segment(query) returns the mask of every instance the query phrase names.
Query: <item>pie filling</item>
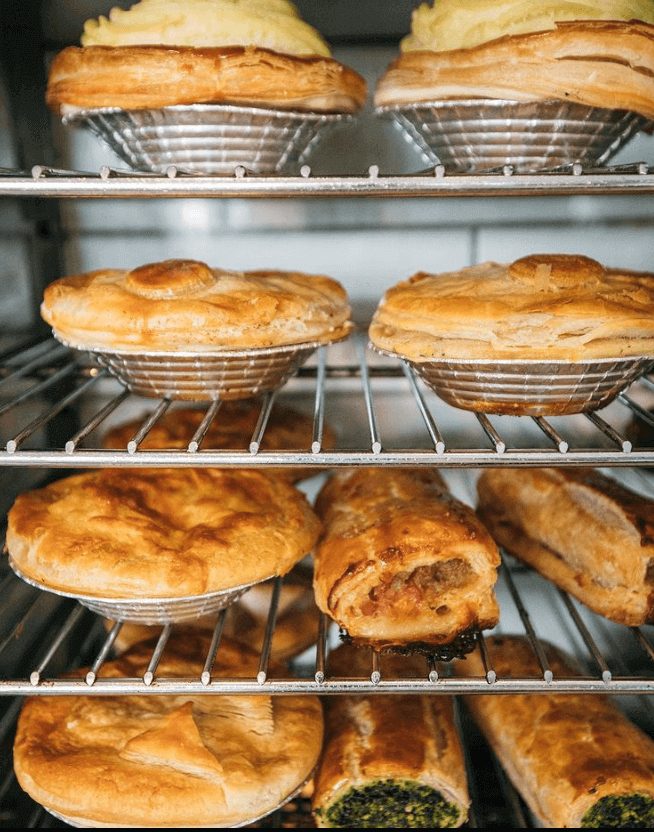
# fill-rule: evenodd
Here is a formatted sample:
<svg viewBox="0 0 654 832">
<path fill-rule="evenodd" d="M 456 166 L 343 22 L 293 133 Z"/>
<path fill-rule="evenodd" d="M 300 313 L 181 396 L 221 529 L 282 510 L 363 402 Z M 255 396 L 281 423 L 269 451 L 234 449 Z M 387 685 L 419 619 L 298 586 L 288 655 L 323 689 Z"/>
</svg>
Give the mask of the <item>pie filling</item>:
<svg viewBox="0 0 654 832">
<path fill-rule="evenodd" d="M 459 824 L 461 809 L 444 798 L 441 792 L 429 786 L 411 780 L 385 779 L 375 781 L 365 786 L 353 787 L 326 809 L 317 809 L 316 813 L 327 827 L 336 828 L 451 828 Z"/>
<path fill-rule="evenodd" d="M 582 820 L 580 828 L 654 828 L 654 799 L 647 795 L 636 793 L 624 795 L 608 795 L 603 797 L 588 810 Z"/>
</svg>

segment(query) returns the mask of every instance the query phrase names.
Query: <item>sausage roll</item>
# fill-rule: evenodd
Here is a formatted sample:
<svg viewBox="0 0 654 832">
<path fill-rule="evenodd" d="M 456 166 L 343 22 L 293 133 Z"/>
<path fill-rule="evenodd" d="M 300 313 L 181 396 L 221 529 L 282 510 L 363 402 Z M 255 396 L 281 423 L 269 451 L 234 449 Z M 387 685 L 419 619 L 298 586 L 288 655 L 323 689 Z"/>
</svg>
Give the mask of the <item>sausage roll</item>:
<svg viewBox="0 0 654 832">
<path fill-rule="evenodd" d="M 381 696 L 373 694 L 325 697 L 325 740 L 322 755 L 314 777 L 312 807 L 317 826 L 338 828 L 459 827 L 466 821 L 470 803 L 463 752 L 455 720 L 452 697 L 444 695 L 389 694 Z M 342 644 L 329 654 L 328 672 L 337 676 L 365 672 L 365 652 L 348 645 Z M 419 658 L 385 656 L 380 659 L 381 672 L 406 672 L 407 667 L 419 674 Z M 426 674 L 427 662 L 423 659 L 422 673 Z"/>
<path fill-rule="evenodd" d="M 472 649 L 475 631 L 495 626 L 499 613 L 494 591 L 500 559 L 497 546 L 471 509 L 453 496 L 436 470 L 366 468 L 335 472 L 318 495 L 315 507 L 325 526 L 315 552 L 314 589 L 319 608 L 334 619 L 350 638 L 381 650 L 418 650 L 447 659 L 452 653 Z"/>
<path fill-rule="evenodd" d="M 483 470 L 478 482 L 478 514 L 499 545 L 574 597 L 594 612 L 618 623 L 637 626 L 654 621 L 654 501 L 630 490 L 593 469 L 550 468 L 496 469 Z"/>
<path fill-rule="evenodd" d="M 512 781 L 541 825 L 548 828 L 652 827 L 654 823 L 654 741 L 629 721 L 610 697 L 601 694 L 534 694 L 466 695 L 465 703 Z M 495 636 L 487 640 L 490 660 L 499 677 L 530 677 L 542 675 L 542 670 L 526 638 L 519 636 Z M 552 645 L 544 644 L 549 665 L 555 676 L 571 676 L 581 672 L 572 660 Z M 456 664 L 457 674 L 464 676 L 484 676 L 484 664 L 476 651 Z"/>
</svg>

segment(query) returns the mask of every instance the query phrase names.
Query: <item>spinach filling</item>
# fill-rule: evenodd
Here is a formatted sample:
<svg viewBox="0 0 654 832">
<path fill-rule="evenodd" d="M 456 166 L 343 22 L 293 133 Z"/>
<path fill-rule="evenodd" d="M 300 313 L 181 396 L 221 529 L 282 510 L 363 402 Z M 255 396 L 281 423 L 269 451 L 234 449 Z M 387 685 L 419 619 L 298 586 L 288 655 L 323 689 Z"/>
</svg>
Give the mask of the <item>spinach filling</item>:
<svg viewBox="0 0 654 832">
<path fill-rule="evenodd" d="M 654 798 L 641 794 L 635 793 L 621 796 L 609 795 L 603 797 L 587 811 L 581 823 L 581 828 L 600 828 L 604 827 L 627 828 L 654 828 Z"/>
<path fill-rule="evenodd" d="M 329 827 L 338 828 L 356 827 L 361 828 L 447 828 L 456 826 L 460 818 L 460 810 L 457 806 L 446 801 L 440 792 L 428 786 L 407 780 L 386 779 L 376 781 L 368 785 L 349 789 L 343 796 L 327 809 L 316 812 Z"/>
</svg>

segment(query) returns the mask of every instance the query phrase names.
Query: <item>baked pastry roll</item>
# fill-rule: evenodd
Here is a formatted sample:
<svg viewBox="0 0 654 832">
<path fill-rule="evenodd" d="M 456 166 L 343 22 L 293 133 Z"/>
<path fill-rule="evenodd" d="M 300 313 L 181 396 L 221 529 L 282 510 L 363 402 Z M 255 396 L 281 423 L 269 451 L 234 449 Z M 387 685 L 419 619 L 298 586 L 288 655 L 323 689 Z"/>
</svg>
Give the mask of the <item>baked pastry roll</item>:
<svg viewBox="0 0 654 832">
<path fill-rule="evenodd" d="M 507 264 L 488 262 L 447 273 L 420 272 L 388 289 L 375 310 L 369 330 L 371 343 L 380 349 L 394 352 L 418 363 L 439 358 L 457 359 L 580 360 L 654 355 L 654 282 L 652 273 L 606 267 L 587 256 L 562 254 L 532 254 Z"/>
<path fill-rule="evenodd" d="M 318 607 L 340 625 L 348 639 L 382 650 L 419 651 L 445 659 L 474 647 L 474 632 L 496 626 L 499 612 L 494 590 L 500 558 L 496 545 L 471 508 L 454 497 L 436 470 L 366 468 L 334 472 L 318 494 L 315 507 L 325 527 L 314 554 L 314 590 Z"/>
<path fill-rule="evenodd" d="M 104 269 L 61 278 L 46 287 L 40 313 L 61 340 L 79 349 L 103 349 L 126 351 L 208 351 L 262 348 L 311 342 L 326 343 L 346 337 L 352 327 L 348 297 L 340 283 L 324 275 L 268 270 L 241 272 L 212 268 L 200 261 L 171 259 L 130 269 Z"/>
<path fill-rule="evenodd" d="M 104 598 L 179 598 L 202 595 L 254 583 L 286 573 L 312 550 L 322 526 L 304 495 L 286 480 L 257 471 L 207 468 L 144 469 L 105 469 L 64 477 L 44 487 L 20 493 L 9 512 L 6 545 L 11 561 L 23 576 L 46 589 Z"/>
<path fill-rule="evenodd" d="M 654 822 L 654 741 L 626 718 L 611 698 L 605 695 L 567 694 L 541 694 L 466 695 L 465 703 L 512 781 L 541 825 L 548 828 L 651 827 Z M 499 677 L 525 677 L 542 676 L 542 670 L 526 638 L 518 636 L 495 636 L 487 639 L 490 660 Z M 581 673 L 573 660 L 553 645 L 543 643 L 547 658 L 554 675 L 567 677 Z M 483 677 L 485 670 L 479 654 L 475 652 L 456 664 L 457 675 Z"/>
<path fill-rule="evenodd" d="M 222 401 L 220 409 L 204 435 L 201 446 L 203 450 L 247 450 L 255 432 L 262 407 L 261 401 L 248 400 Z M 260 447 L 260 451 L 290 451 L 311 448 L 313 436 L 313 420 L 311 416 L 295 408 L 275 402 L 267 421 Z M 206 414 L 206 409 L 187 407 L 178 407 L 170 410 L 158 420 L 139 445 L 139 449 L 184 449 L 188 447 Z M 102 438 L 103 447 L 109 449 L 125 449 L 143 423 L 143 417 L 119 424 L 109 429 Z M 267 470 L 296 482 L 317 474 L 317 468 L 283 467 L 271 468 L 267 466 Z M 334 448 L 336 434 L 331 425 L 325 422 L 321 443 L 324 449 Z"/>
<path fill-rule="evenodd" d="M 572 468 L 524 468 L 503 470 L 496 468 L 483 471 L 478 481 L 478 514 L 499 545 L 574 597 L 594 612 L 621 624 L 637 626 L 654 621 L 654 501 L 630 490 L 595 470 Z"/>
<path fill-rule="evenodd" d="M 312 810 L 318 827 L 346 828 L 457 827 L 465 823 L 470 804 L 463 751 L 455 720 L 453 698 L 445 695 L 388 694 L 374 695 L 325 696 L 325 738 L 323 751 L 315 774 Z M 336 677 L 365 672 L 364 652 L 347 645 L 341 645 L 328 655 L 328 672 Z M 420 669 L 418 658 L 384 656 L 380 658 L 382 672 L 427 673 L 426 666 Z"/>
<path fill-rule="evenodd" d="M 635 112 L 650 119 L 654 116 L 654 15 L 640 3 L 633 16 L 623 3 L 596 3 L 588 13 L 592 19 L 574 19 L 584 14 L 576 4 L 539 3 L 535 12 L 525 13 L 525 4 L 494 0 L 462 10 L 459 3 L 440 0 L 435 10 L 428 10 L 425 3 L 415 13 L 413 33 L 402 42 L 400 54 L 388 67 L 377 83 L 373 103 L 378 106 L 457 99 L 493 99 L 517 101 L 567 101 L 598 108 Z M 441 20 L 425 18 L 442 13 L 440 7 L 444 7 Z M 647 22 L 630 17 L 648 17 Z"/>
<path fill-rule="evenodd" d="M 358 73 L 333 58 L 329 46 L 316 30 L 301 20 L 294 5 L 284 0 L 270 0 L 266 4 L 249 0 L 142 0 L 127 10 L 113 9 L 108 16 L 86 22 L 80 46 L 68 46 L 54 57 L 49 69 L 46 102 L 53 112 L 66 116 L 78 110 L 112 107 L 128 110 L 151 109 L 190 104 L 226 104 L 322 113 L 355 113 L 366 101 L 367 83 Z"/>
<path fill-rule="evenodd" d="M 90 827 L 228 827 L 244 825 L 268 814 L 291 798 L 312 773 L 322 747 L 323 721 L 321 700 L 316 696 L 220 695 L 179 695 L 143 696 L 81 696 L 27 697 L 19 718 L 14 747 L 14 769 L 20 785 L 37 802 L 74 825 Z M 162 677 L 199 677 L 209 649 L 210 637 L 186 633 L 183 639 L 169 638 L 157 671 Z M 257 676 L 258 656 L 243 645 L 222 639 L 214 671 L 224 677 Z M 102 665 L 101 678 L 133 678 L 145 674 L 155 642 L 142 642 L 113 662 Z"/>
</svg>

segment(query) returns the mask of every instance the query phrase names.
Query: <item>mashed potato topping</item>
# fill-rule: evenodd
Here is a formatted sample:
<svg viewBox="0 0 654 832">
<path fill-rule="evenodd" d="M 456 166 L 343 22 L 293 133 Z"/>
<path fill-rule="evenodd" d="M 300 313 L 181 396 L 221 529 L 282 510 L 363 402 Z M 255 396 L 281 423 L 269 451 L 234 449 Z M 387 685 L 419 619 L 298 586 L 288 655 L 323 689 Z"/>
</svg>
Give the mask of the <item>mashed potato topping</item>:
<svg viewBox="0 0 654 832">
<path fill-rule="evenodd" d="M 127 10 L 113 8 L 108 17 L 100 16 L 98 20 L 89 20 L 85 23 L 81 46 L 114 46 L 159 45 L 202 47 L 253 45 L 292 55 L 321 55 L 330 58 L 330 48 L 318 32 L 300 18 L 296 7 L 286 0 L 141 0 Z"/>
<path fill-rule="evenodd" d="M 594 19 L 629 21 L 633 19 L 654 24 L 654 4 L 648 0 L 540 0 L 536 3 L 531 0 L 434 0 L 433 4 L 423 3 L 414 10 L 412 18 L 412 31 L 400 42 L 401 51 L 427 50 L 442 51 L 471 47 L 505 35 L 512 35 L 555 28 L 556 22 L 573 20 Z"/>
</svg>

